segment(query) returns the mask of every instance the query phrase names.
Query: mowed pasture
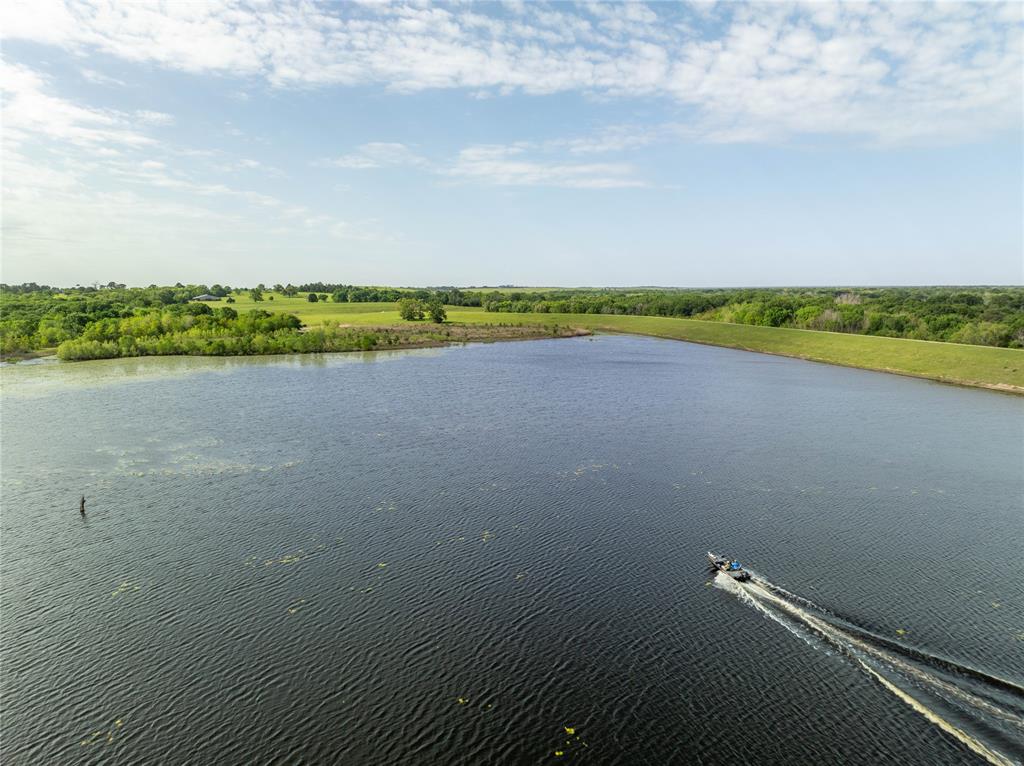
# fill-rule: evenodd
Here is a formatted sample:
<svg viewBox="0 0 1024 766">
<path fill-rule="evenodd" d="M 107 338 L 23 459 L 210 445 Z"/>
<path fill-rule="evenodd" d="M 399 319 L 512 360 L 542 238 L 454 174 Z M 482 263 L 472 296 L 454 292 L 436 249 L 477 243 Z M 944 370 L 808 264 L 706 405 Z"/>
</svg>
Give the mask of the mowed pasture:
<svg viewBox="0 0 1024 766">
<path fill-rule="evenodd" d="M 305 324 L 314 326 L 326 323 L 377 324 L 393 324 L 400 321 L 395 303 L 335 303 L 331 301 L 311 303 L 305 295 L 289 297 L 265 291 L 263 302 L 253 302 L 247 293 L 233 296 L 236 302 L 230 306 L 240 312 L 254 309 L 295 314 Z M 222 300 L 218 302 L 209 302 L 211 307 L 228 305 Z"/>
<path fill-rule="evenodd" d="M 828 363 L 927 378 L 945 382 L 1024 393 L 1024 354 L 1022 350 L 795 329 L 733 324 L 665 317 L 574 314 L 512 313 L 491 313 L 472 307 L 448 307 L 448 320 L 454 322 L 501 324 L 564 324 L 597 331 L 639 334 L 781 355 Z M 274 300 L 254 303 L 246 296 L 236 298 L 235 308 L 240 311 L 255 308 L 293 313 L 310 326 L 328 323 L 359 325 L 385 325 L 402 323 L 394 303 L 310 303 L 305 295 L 290 297 L 276 295 Z"/>
</svg>

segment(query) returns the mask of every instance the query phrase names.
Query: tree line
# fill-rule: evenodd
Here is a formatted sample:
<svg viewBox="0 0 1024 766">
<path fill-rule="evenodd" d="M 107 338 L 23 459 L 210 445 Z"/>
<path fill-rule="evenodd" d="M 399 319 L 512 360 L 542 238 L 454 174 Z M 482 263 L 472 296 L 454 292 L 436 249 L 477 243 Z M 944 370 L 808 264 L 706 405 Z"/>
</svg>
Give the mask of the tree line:
<svg viewBox="0 0 1024 766">
<path fill-rule="evenodd" d="M 246 288 L 222 285 L 184 284 L 128 288 L 122 283 L 64 288 L 28 283 L 20 285 L 0 284 L 0 353 L 17 354 L 56 347 L 59 358 L 71 360 L 161 354 L 206 354 L 219 355 L 364 350 L 389 342 L 380 333 L 316 329 L 300 332 L 301 320 L 290 314 L 259 310 L 241 313 L 233 309 L 234 296 L 246 294 L 256 302 L 273 301 L 272 289 L 282 294 L 281 285 Z M 357 302 L 393 297 L 404 319 L 414 321 L 429 318 L 434 324 L 446 321 L 445 299 L 452 295 L 425 290 L 358 288 Z M 225 298 L 223 307 L 213 309 L 209 303 L 193 300 L 202 294 Z M 308 292 L 307 301 L 339 300 L 339 294 Z M 333 286 L 311 283 L 301 288 Z"/>
<path fill-rule="evenodd" d="M 795 328 L 1017 348 L 1024 348 L 1024 287 L 994 287 L 781 288 L 694 290 L 582 290 L 535 292 L 494 292 L 483 295 L 483 309 L 494 312 L 514 312 L 669 316 L 754 325 Z"/>
<path fill-rule="evenodd" d="M 331 325 L 305 329 L 294 315 L 255 309 L 242 313 L 228 306 L 212 309 L 207 304 L 189 304 L 179 308 L 143 310 L 129 317 L 100 319 L 90 324 L 79 337 L 62 342 L 57 348 L 57 356 L 64 361 L 75 361 L 124 357 L 177 355 L 228 356 L 361 351 L 463 342 L 542 337 L 562 337 L 576 334 L 576 330 L 567 327 L 530 325 L 523 327 L 503 324 L 464 326 L 439 324 L 355 328 Z"/>
<path fill-rule="evenodd" d="M 764 288 L 688 290 L 656 289 L 475 290 L 447 287 L 430 290 L 366 287 L 328 283 L 245 287 L 178 283 L 172 286 L 127 287 L 119 282 L 108 284 L 65 288 L 29 283 L 18 285 L 0 284 L 0 352 L 7 354 L 52 347 L 81 338 L 93 323 L 154 314 L 200 318 L 212 310 L 207 304 L 191 302 L 197 296 L 206 294 L 224 298 L 225 305 L 236 302 L 233 296 L 246 294 L 255 301 L 272 301 L 275 294 L 305 295 L 308 302 L 395 302 L 403 319 L 414 322 L 429 317 L 434 323 L 446 321 L 446 306 L 479 306 L 490 312 L 641 315 L 679 317 L 744 324 L 796 328 L 1019 348 L 1024 348 L 1024 287 Z M 89 342 L 113 342 L 89 337 Z M 222 321 L 227 315 L 213 313 Z"/>
</svg>

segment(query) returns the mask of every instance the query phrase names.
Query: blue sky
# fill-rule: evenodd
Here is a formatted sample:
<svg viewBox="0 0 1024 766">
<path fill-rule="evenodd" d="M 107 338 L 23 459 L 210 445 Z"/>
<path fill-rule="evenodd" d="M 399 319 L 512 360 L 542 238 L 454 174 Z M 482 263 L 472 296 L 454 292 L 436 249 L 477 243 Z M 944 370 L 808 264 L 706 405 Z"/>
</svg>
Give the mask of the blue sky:
<svg viewBox="0 0 1024 766">
<path fill-rule="evenodd" d="M 1024 283 L 1021 4 L 610 4 L 516 3 L 488 4 L 64 3 L 6 2 L 0 11 L 3 40 L 3 281 L 61 284 L 194 282 L 244 284 L 316 280 L 397 285 L 670 285 L 683 286 Z"/>
</svg>

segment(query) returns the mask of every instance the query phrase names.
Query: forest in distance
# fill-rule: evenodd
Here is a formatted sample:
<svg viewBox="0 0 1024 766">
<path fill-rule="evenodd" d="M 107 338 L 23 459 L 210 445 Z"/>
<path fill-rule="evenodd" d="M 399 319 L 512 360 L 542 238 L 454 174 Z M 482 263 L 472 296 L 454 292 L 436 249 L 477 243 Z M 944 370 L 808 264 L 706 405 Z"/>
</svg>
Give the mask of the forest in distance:
<svg viewBox="0 0 1024 766">
<path fill-rule="evenodd" d="M 298 333 L 301 323 L 293 316 L 233 311 L 229 304 L 243 294 L 251 302 L 270 304 L 276 296 L 305 296 L 311 302 L 355 303 L 417 301 L 424 306 L 481 307 L 484 311 L 502 313 L 620 315 L 690 318 L 737 324 L 793 328 L 1024 349 L 1024 286 L 808 288 L 632 289 L 419 288 L 372 287 L 330 283 L 244 287 L 199 284 L 137 287 L 111 282 L 104 285 L 61 287 L 34 284 L 0 285 L 0 350 L 5 354 L 26 353 L 79 341 L 77 352 L 66 346 L 66 358 L 98 350 L 94 343 L 114 342 L 129 335 L 141 353 L 156 353 L 160 345 L 147 340 L 184 332 L 230 337 Z M 223 354 L 247 345 L 226 341 L 213 352 Z M 218 299 L 219 310 L 194 300 L 200 294 Z M 290 341 L 281 348 L 299 350 L 310 341 Z M 124 355 L 107 347 L 104 356 Z M 181 350 L 162 353 L 197 353 Z"/>
<path fill-rule="evenodd" d="M 487 311 L 655 316 L 671 316 L 749 325 L 791 328 L 1016 348 L 1024 348 L 1024 287 L 893 287 L 871 288 L 762 288 L 706 290 L 588 291 L 513 292 L 501 295 L 487 294 L 482 303 Z"/>
</svg>

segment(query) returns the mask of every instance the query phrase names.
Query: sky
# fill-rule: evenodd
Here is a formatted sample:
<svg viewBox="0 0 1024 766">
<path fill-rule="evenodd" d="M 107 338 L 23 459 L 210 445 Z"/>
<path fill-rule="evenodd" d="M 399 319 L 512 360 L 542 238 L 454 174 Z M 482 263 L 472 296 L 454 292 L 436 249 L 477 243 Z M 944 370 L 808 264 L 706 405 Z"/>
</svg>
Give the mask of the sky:
<svg viewBox="0 0 1024 766">
<path fill-rule="evenodd" d="M 8 0 L 0 5 L 2 116 L 2 281 L 13 284 L 190 283 L 245 285 L 316 281 L 385 285 L 682 286 L 969 284 L 1024 284 L 1024 3 L 743 4 L 737 3 L 413 3 L 139 2 Z"/>
</svg>

